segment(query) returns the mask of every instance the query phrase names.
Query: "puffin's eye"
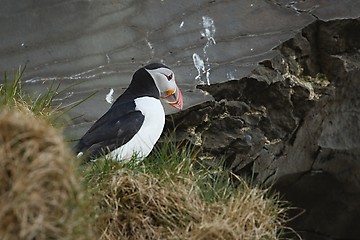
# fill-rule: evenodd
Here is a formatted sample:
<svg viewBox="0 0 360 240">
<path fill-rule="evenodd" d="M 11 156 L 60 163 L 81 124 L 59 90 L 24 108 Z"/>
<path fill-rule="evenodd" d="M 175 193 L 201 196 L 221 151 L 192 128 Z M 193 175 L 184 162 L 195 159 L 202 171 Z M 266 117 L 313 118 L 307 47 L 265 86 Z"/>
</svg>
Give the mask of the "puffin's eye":
<svg viewBox="0 0 360 240">
<path fill-rule="evenodd" d="M 173 74 L 169 74 L 171 75 L 166 75 L 166 76 L 169 81 L 173 78 Z"/>
</svg>

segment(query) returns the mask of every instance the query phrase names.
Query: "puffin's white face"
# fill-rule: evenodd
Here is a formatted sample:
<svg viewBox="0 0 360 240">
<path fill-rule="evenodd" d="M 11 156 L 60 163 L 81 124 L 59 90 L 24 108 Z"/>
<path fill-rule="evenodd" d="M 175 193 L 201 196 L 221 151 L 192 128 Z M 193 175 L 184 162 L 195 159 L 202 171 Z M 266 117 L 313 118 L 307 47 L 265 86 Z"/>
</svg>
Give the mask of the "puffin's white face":
<svg viewBox="0 0 360 240">
<path fill-rule="evenodd" d="M 161 67 L 159 68 L 150 70 L 145 68 L 147 72 L 151 75 L 159 91 L 161 99 L 162 98 L 170 105 L 180 110 L 182 109 L 183 105 L 183 103 L 182 94 L 175 81 L 175 76 L 172 70 L 171 70 L 167 68 Z"/>
</svg>

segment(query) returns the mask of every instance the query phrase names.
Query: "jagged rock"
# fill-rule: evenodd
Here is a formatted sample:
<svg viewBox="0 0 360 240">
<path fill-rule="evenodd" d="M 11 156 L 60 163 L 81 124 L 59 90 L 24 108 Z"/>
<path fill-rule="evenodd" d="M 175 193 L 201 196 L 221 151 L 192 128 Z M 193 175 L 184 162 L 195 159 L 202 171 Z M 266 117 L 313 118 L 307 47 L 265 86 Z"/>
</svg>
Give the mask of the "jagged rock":
<svg viewBox="0 0 360 240">
<path fill-rule="evenodd" d="M 200 105 L 173 116 L 174 121 L 178 126 L 177 131 L 180 137 L 196 144 L 201 144 L 205 154 L 216 159 L 222 158 L 235 174 L 252 177 L 254 182 L 268 185 L 272 184 L 288 200 L 292 202 L 294 206 L 305 209 L 305 213 L 290 223 L 306 239 L 358 239 L 360 232 L 358 220 L 360 216 L 360 88 L 359 80 L 360 72 L 360 19 L 353 20 L 338 20 L 326 22 L 318 21 L 310 25 L 294 38 L 277 47 L 278 53 L 271 61 L 264 61 L 247 78 L 206 86 L 198 87 L 211 94 L 215 100 Z"/>
</svg>

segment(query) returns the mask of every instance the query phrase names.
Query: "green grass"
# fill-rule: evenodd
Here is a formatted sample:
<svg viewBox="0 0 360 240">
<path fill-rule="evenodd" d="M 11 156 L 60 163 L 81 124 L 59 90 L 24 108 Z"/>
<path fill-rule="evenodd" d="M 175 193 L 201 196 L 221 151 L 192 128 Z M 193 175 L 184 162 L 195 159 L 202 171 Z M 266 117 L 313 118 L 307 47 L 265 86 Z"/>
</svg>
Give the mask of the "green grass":
<svg viewBox="0 0 360 240">
<path fill-rule="evenodd" d="M 96 175 L 110 175 L 115 172 L 125 168 L 134 172 L 134 174 L 139 173 L 143 173 L 150 174 L 155 177 L 161 179 L 165 179 L 169 181 L 191 178 L 195 182 L 201 197 L 204 201 L 212 202 L 229 199 L 234 191 L 235 185 L 231 179 L 234 179 L 238 183 L 242 180 L 233 174 L 228 170 L 223 167 L 223 161 L 218 161 L 215 165 L 199 160 L 198 155 L 201 149 L 190 144 L 176 143 L 175 138 L 175 132 L 164 134 L 161 142 L 157 144 L 150 155 L 140 162 L 135 158 L 128 162 L 122 163 L 105 156 L 99 160 L 92 163 L 88 166 L 86 171 L 89 176 Z"/>
<path fill-rule="evenodd" d="M 167 133 L 149 156 L 139 163 L 136 159 L 126 163 L 120 163 L 106 157 L 91 163 L 79 166 L 77 172 L 83 187 L 80 195 L 84 195 L 84 201 L 78 204 L 79 212 L 86 214 L 87 227 L 95 233 L 95 239 L 253 239 L 280 239 L 282 232 L 286 230 L 285 224 L 287 207 L 280 201 L 278 196 L 270 193 L 269 189 L 263 189 L 258 186 L 252 186 L 248 183 L 224 168 L 221 159 L 217 164 L 206 162 L 199 157 L 200 149 L 186 143 L 176 143 L 175 138 L 175 133 Z M 19 68 L 12 76 L 10 81 L 5 73 L 3 83 L 0 87 L 0 102 L 12 109 L 24 108 L 36 115 L 45 118 L 50 122 L 66 114 L 68 110 L 51 104 L 54 98 L 70 88 L 60 89 L 60 85 L 53 81 L 45 93 L 35 98 L 30 97 L 22 88 L 21 79 L 25 69 Z M 70 107 L 76 106 L 87 99 L 84 99 Z M 74 155 L 70 161 L 78 162 Z M 70 207 L 76 209 L 75 205 Z"/>
<path fill-rule="evenodd" d="M 254 186 L 252 187 L 239 177 L 234 175 L 221 164 L 206 164 L 198 158 L 199 149 L 187 144 L 176 144 L 173 139 L 174 133 L 169 133 L 151 154 L 140 163 L 136 159 L 126 163 L 120 163 L 105 157 L 84 167 L 82 171 L 85 177 L 85 184 L 100 207 L 93 215 L 98 217 L 94 224 L 102 234 L 110 234 L 108 239 L 133 239 L 129 236 L 134 234 L 139 238 L 145 238 L 202 239 L 218 239 L 221 234 L 230 235 L 225 239 L 280 239 L 281 234 L 285 231 L 284 225 L 287 206 L 276 195 L 272 194 L 266 189 Z M 113 231 L 109 233 L 108 229 L 127 229 L 130 221 L 138 227 L 131 230 L 112 235 Z M 225 233 L 220 230 L 216 233 L 204 229 L 211 225 L 212 229 L 217 225 L 224 228 Z M 168 219 L 169 215 L 177 213 L 180 229 L 174 226 L 177 221 L 173 219 Z M 125 215 L 129 217 L 126 221 L 116 222 L 117 217 Z M 183 196 L 189 199 L 193 206 L 188 206 L 186 200 L 181 200 Z M 123 190 L 117 190 L 115 195 L 110 188 L 119 187 Z M 146 221 L 146 230 L 140 231 L 142 225 Z M 160 223 L 166 230 L 157 228 Z M 146 214 L 140 214 L 138 209 Z M 114 186 L 115 181 L 120 183 Z M 259 226 L 257 230 L 254 225 Z M 259 234 L 257 238 L 255 232 Z"/>
<path fill-rule="evenodd" d="M 1 85 L 0 86 L 0 104 L 4 106 L 13 106 L 25 109 L 37 115 L 41 115 L 47 118 L 52 123 L 57 126 L 62 126 L 66 125 L 65 117 L 68 112 L 93 96 L 96 92 L 90 94 L 85 98 L 64 107 L 61 104 L 53 105 L 53 100 L 70 89 L 82 83 L 82 82 L 75 83 L 65 88 L 61 88 L 61 82 L 52 81 L 45 92 L 34 97 L 23 89 L 23 85 L 21 81 L 26 68 L 20 66 L 15 72 L 14 70 L 9 78 L 7 72 L 4 72 L 4 77 Z"/>
</svg>

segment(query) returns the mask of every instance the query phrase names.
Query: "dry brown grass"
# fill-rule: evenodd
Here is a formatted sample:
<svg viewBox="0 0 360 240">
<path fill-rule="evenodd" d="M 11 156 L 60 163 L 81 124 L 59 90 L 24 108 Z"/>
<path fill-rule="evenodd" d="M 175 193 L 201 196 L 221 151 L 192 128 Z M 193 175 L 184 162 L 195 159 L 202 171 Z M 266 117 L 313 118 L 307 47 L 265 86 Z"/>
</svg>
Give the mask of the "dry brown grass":
<svg viewBox="0 0 360 240">
<path fill-rule="evenodd" d="M 5 109 L 0 112 L 0 234 L 0 239 L 4 240 L 21 239 L 37 240 L 46 239 L 82 239 L 74 236 L 85 236 L 78 228 L 81 223 L 76 218 L 79 210 L 78 206 L 81 198 L 80 187 L 75 174 L 76 168 L 74 161 L 66 149 L 61 133 L 49 125 L 47 121 L 36 117 L 30 111 L 12 111 Z"/>
<path fill-rule="evenodd" d="M 122 170 L 116 173 L 112 174 L 107 178 L 100 180 L 104 186 L 102 188 L 98 197 L 99 203 L 99 207 L 103 212 L 98 219 L 96 225 L 101 236 L 100 239 L 169 239 L 183 236 L 183 233 L 195 222 L 199 222 L 202 215 L 203 207 L 199 198 L 195 195 L 190 193 L 184 184 L 180 183 L 175 185 L 173 182 L 165 182 L 145 173 L 139 174 L 135 174 L 128 170 Z M 97 177 L 94 183 L 99 182 Z"/>
<path fill-rule="evenodd" d="M 224 205 L 224 202 L 218 202 L 211 205 L 207 214 L 202 220 L 195 230 L 191 234 L 190 239 L 199 240 L 225 239 L 234 240 L 239 239 L 243 240 L 274 239 L 272 240 L 279 239 L 279 233 L 284 227 L 285 220 L 284 217 L 285 209 L 281 207 L 281 203 L 277 200 L 275 196 L 271 197 L 267 197 L 267 190 L 262 190 L 258 188 L 249 188 L 245 185 L 242 186 L 246 187 L 239 193 L 231 197 Z"/>
<path fill-rule="evenodd" d="M 270 239 L 279 239 L 279 233 L 283 227 L 284 220 L 283 216 L 284 210 L 276 198 L 266 198 L 267 191 L 256 188 L 248 188 L 245 184 L 243 189 L 238 191 L 227 200 L 210 203 L 201 199 L 196 183 L 191 178 L 167 179 L 159 179 L 152 175 L 144 173 L 136 173 L 124 169 L 112 173 L 107 177 L 94 178 L 92 183 L 101 189 L 98 193 L 99 208 L 102 212 L 97 220 L 96 225 L 102 240 L 128 239 L 211 239 L 247 240 Z"/>
</svg>

